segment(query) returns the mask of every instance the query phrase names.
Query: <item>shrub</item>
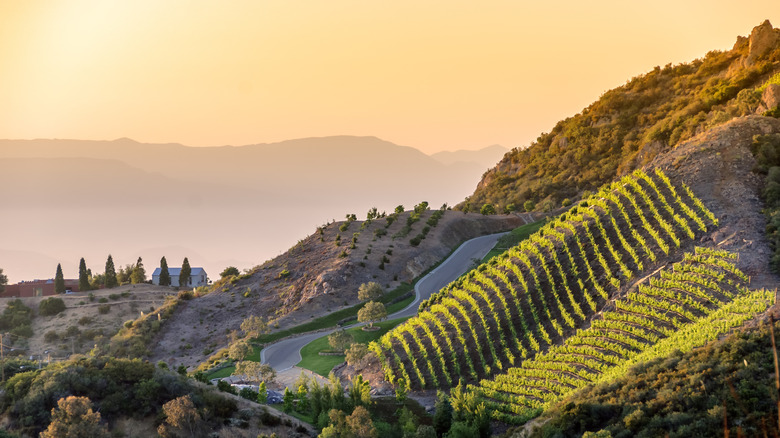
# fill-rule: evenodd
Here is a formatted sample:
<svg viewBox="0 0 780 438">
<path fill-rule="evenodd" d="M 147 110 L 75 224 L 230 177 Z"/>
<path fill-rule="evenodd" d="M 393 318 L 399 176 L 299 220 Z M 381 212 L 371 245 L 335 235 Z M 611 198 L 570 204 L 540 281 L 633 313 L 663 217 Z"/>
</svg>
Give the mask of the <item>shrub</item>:
<svg viewBox="0 0 780 438">
<path fill-rule="evenodd" d="M 98 306 L 98 312 L 101 314 L 106 314 L 110 312 L 110 305 L 106 304 L 104 304 Z"/>
<path fill-rule="evenodd" d="M 291 273 L 288 269 L 283 269 L 279 274 L 278 278 L 283 279 L 288 277 L 292 274 Z"/>
<path fill-rule="evenodd" d="M 119 300 L 120 296 L 119 294 L 110 294 L 109 297 L 109 299 L 114 300 L 114 301 Z"/>
<path fill-rule="evenodd" d="M 64 301 L 59 298 L 52 297 L 47 299 L 42 300 L 39 305 L 39 314 L 42 316 L 48 316 L 55 315 L 64 311 L 66 307 Z"/>
<path fill-rule="evenodd" d="M 44 341 L 52 343 L 58 341 L 60 338 L 59 334 L 54 330 L 53 330 L 46 332 L 44 336 Z"/>
<path fill-rule="evenodd" d="M 78 322 L 79 325 L 87 325 L 92 323 L 92 318 L 91 318 L 88 316 L 84 316 L 79 319 Z"/>
<path fill-rule="evenodd" d="M 107 303 L 108 301 L 108 299 L 104 297 L 102 297 L 97 301 L 100 303 Z"/>
</svg>

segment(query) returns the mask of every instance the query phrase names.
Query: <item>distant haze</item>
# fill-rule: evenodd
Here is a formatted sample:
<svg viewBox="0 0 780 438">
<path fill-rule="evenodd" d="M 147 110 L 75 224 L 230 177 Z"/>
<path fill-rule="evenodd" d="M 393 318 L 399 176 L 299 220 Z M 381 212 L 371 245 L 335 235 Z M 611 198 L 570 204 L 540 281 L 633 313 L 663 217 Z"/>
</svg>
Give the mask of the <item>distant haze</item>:
<svg viewBox="0 0 780 438">
<path fill-rule="evenodd" d="M 204 266 L 213 280 L 225 266 L 233 265 L 245 270 L 286 250 L 323 223 L 354 213 L 362 219 L 370 207 L 391 211 L 400 204 L 408 208 L 425 199 L 434 207 L 460 202 L 473 191 L 481 175 L 504 155 L 506 149 L 500 146 L 428 156 L 411 147 L 403 147 L 372 137 L 341 136 L 292 140 L 279 143 L 231 147 L 188 147 L 176 144 L 142 144 L 126 138 L 113 141 L 46 140 L 19 141 L 0 140 L 1 197 L 4 211 L 0 219 L 0 265 L 12 281 L 53 277 L 57 263 L 62 263 L 67 278 L 76 277 L 79 258 L 84 256 L 93 272 L 103 272 L 106 257 L 111 252 L 117 267 L 133 263 L 141 255 L 150 274 L 163 255 L 171 266 L 178 266 L 186 255 L 194 266 Z"/>
</svg>

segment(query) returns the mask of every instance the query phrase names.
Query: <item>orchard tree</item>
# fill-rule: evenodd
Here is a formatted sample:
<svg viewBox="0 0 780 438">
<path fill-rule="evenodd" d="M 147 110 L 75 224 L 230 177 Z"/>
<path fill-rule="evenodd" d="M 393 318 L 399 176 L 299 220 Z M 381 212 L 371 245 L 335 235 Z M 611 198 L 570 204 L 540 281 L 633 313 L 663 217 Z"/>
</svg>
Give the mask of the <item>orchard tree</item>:
<svg viewBox="0 0 780 438">
<path fill-rule="evenodd" d="M 79 291 L 86 291 L 90 290 L 89 276 L 89 272 L 86 265 L 84 257 L 80 258 L 79 271 Z"/>
<path fill-rule="evenodd" d="M 58 264 L 56 269 L 55 280 L 55 293 L 60 294 L 65 293 L 65 284 L 63 272 L 60 264 Z"/>
<path fill-rule="evenodd" d="M 165 257 L 163 256 L 160 261 L 160 267 L 159 286 L 171 286 L 171 279 L 168 268 L 167 262 Z"/>
<path fill-rule="evenodd" d="M 359 310 L 358 315 L 358 322 L 369 322 L 369 329 L 373 329 L 373 323 L 381 320 L 387 317 L 387 313 L 384 305 L 381 303 L 373 301 L 369 301 L 364 307 Z"/>
<path fill-rule="evenodd" d="M 137 284 L 146 282 L 146 272 L 141 257 L 139 257 L 136 264 L 133 268 L 130 276 L 130 280 L 132 284 Z"/>
<path fill-rule="evenodd" d="M 109 254 L 106 262 L 104 274 L 104 280 L 106 288 L 112 288 L 118 286 L 118 282 L 115 268 L 112 256 Z"/>
<path fill-rule="evenodd" d="M 384 295 L 384 291 L 380 284 L 376 282 L 368 282 L 360 285 L 358 292 L 358 297 L 360 301 L 375 301 L 379 299 Z"/>
<path fill-rule="evenodd" d="M 179 280 L 179 287 L 185 287 L 189 286 L 190 277 L 191 273 L 191 268 L 187 257 L 185 257 L 182 263 L 182 266 L 180 271 Z"/>
</svg>

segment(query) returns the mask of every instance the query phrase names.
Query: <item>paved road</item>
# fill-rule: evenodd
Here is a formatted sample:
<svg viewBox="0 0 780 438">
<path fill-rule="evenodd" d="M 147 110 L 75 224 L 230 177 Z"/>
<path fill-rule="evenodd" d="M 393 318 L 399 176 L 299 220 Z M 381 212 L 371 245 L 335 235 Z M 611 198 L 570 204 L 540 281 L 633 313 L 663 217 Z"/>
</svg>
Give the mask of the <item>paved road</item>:
<svg viewBox="0 0 780 438">
<path fill-rule="evenodd" d="M 393 319 L 412 316 L 416 314 L 420 301 L 427 299 L 432 294 L 456 279 L 473 265 L 474 259 L 482 259 L 495 245 L 499 237 L 506 233 L 500 233 L 471 239 L 465 242 L 452 254 L 436 268 L 420 280 L 415 287 L 416 296 L 414 301 L 404 309 L 388 316 L 388 319 Z M 331 333 L 336 329 L 328 329 L 328 330 L 311 333 L 284 340 L 271 345 L 261 351 L 261 362 L 269 364 L 277 371 L 282 371 L 293 367 L 301 360 L 300 349 L 310 342 Z M 358 322 L 345 328 L 349 328 L 364 325 Z"/>
</svg>

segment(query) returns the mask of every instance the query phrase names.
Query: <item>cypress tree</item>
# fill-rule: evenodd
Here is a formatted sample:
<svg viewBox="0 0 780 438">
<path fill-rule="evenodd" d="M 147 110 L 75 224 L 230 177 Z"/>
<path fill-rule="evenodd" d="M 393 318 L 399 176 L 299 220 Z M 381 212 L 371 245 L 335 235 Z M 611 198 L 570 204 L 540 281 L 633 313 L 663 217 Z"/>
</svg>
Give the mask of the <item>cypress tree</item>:
<svg viewBox="0 0 780 438">
<path fill-rule="evenodd" d="M 180 271 L 179 280 L 179 287 L 185 287 L 189 286 L 189 282 L 191 273 L 191 268 L 187 257 L 185 257 L 182 263 L 182 266 Z"/>
<path fill-rule="evenodd" d="M 104 275 L 105 279 L 105 287 L 109 288 L 118 287 L 118 282 L 114 264 L 112 256 L 109 254 L 106 262 Z"/>
<path fill-rule="evenodd" d="M 160 262 L 160 270 L 161 268 L 159 279 L 159 285 L 164 286 L 171 286 L 171 278 L 168 269 L 166 258 L 163 256 Z"/>
<path fill-rule="evenodd" d="M 83 257 L 80 259 L 79 270 L 79 291 L 85 291 L 90 290 L 89 277 L 88 270 L 86 266 L 85 260 Z"/>
<path fill-rule="evenodd" d="M 62 271 L 61 264 L 58 264 L 57 267 L 55 277 L 55 291 L 57 294 L 61 294 L 65 292 L 65 287 L 64 276 Z"/>
</svg>

